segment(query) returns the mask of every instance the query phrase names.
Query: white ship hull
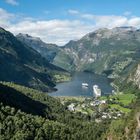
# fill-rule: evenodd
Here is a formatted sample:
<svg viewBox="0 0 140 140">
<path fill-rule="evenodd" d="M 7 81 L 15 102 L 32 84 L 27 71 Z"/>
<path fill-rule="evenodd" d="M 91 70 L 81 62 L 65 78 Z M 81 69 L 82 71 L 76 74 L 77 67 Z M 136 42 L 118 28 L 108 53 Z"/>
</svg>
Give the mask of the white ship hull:
<svg viewBox="0 0 140 140">
<path fill-rule="evenodd" d="M 88 84 L 86 83 L 82 83 L 82 87 L 88 87 Z"/>
<path fill-rule="evenodd" d="M 96 85 L 93 86 L 93 91 L 95 95 L 95 97 L 100 97 L 101 95 L 101 89 L 98 89 L 100 88 Z"/>
</svg>

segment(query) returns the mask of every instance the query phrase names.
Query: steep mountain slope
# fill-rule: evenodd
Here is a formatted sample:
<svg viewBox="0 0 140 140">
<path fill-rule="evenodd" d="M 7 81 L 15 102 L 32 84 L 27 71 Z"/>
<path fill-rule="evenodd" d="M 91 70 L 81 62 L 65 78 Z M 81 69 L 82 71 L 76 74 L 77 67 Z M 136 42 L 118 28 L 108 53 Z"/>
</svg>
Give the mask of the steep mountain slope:
<svg viewBox="0 0 140 140">
<path fill-rule="evenodd" d="M 88 34 L 79 40 L 77 41 L 71 41 L 63 47 L 62 51 L 58 52 L 58 53 L 54 59 L 53 63 L 61 67 L 71 71 L 82 71 L 86 70 L 93 71 L 99 73 L 105 72 L 107 74 L 111 74 L 110 77 L 116 78 L 121 72 L 126 70 L 130 68 L 137 60 L 140 60 L 140 30 L 136 29 L 132 27 L 115 27 L 117 28 L 109 29 L 100 29 Z"/>
<path fill-rule="evenodd" d="M 12 139 L 19 140 L 36 139 L 34 140 L 43 139 L 68 139 L 68 138 L 73 136 L 73 130 L 66 125 L 57 121 L 57 116 L 61 118 L 66 112 L 65 108 L 63 107 L 59 101 L 41 92 L 25 87 L 11 83 L 0 83 L 0 124 L 1 128 L 0 137 L 1 140 L 7 140 Z"/>
<path fill-rule="evenodd" d="M 121 75 L 123 79 L 120 84 L 123 85 L 124 93 L 129 93 L 137 95 L 137 100 L 132 102 L 130 105 L 132 112 L 117 119 L 104 121 L 96 123 L 88 115 L 79 113 L 73 113 L 68 111 L 66 106 L 62 105 L 59 100 L 53 98 L 41 92 L 25 87 L 11 83 L 4 82 L 0 82 L 0 134 L 0 139 L 36 139 L 34 140 L 43 139 L 55 139 L 60 140 L 64 139 L 68 140 L 70 139 L 91 140 L 95 139 L 100 140 L 107 139 L 112 140 L 126 139 L 124 140 L 136 139 L 140 139 L 140 124 L 139 120 L 140 116 L 140 91 L 136 86 L 140 87 L 140 65 L 139 46 L 140 42 L 139 35 L 139 30 L 132 28 L 123 28 L 117 28 L 110 30 L 106 29 L 98 30 L 104 37 L 98 39 L 90 37 L 88 41 L 87 40 L 90 34 L 84 37 L 80 40 L 84 45 L 80 49 L 78 45 L 79 41 L 71 41 L 70 46 L 68 44 L 61 49 L 54 58 L 54 63 L 61 64 L 69 70 L 89 70 L 101 73 L 112 74 L 112 76 L 117 77 Z M 10 33 L 1 28 L 0 31 L 0 58 L 1 62 L 0 73 L 0 79 L 7 81 L 12 81 L 32 87 L 39 86 L 40 89 L 45 89 L 54 85 L 52 76 L 61 71 L 62 69 L 56 67 L 45 60 L 41 55 L 25 44 L 24 44 L 19 41 Z M 52 84 L 47 86 L 43 83 Z M 92 43 L 92 39 L 96 39 Z M 89 45 L 85 45 L 89 41 Z M 114 45 L 110 45 L 110 43 L 114 43 Z M 95 54 L 95 59 L 93 62 L 94 55 Z M 48 83 L 46 81 L 46 75 L 47 77 Z M 129 84 L 128 82 L 133 82 Z"/>
<path fill-rule="evenodd" d="M 132 110 L 128 115 L 121 118 L 117 120 L 113 120 L 109 126 L 108 125 L 108 130 L 107 130 L 105 135 L 104 133 L 104 138 L 105 138 L 109 140 L 118 140 L 122 139 L 127 140 L 139 140 L 140 138 L 140 82 L 139 84 L 140 78 L 140 63 L 139 63 L 133 67 L 129 72 L 128 74 L 127 72 L 127 77 L 123 77 L 124 80 L 119 83 L 120 90 L 123 91 L 123 94 L 128 93 L 135 94 L 137 97 L 136 101 L 133 101 L 133 103 L 131 105 Z"/>
<path fill-rule="evenodd" d="M 131 70 L 131 72 L 127 79 L 128 82 L 133 82 L 134 85 L 138 86 L 139 90 L 140 88 L 140 63 L 136 66 L 135 67 L 133 70 L 132 72 Z"/>
<path fill-rule="evenodd" d="M 54 119 L 58 116 L 56 115 L 58 112 L 59 116 L 60 114 L 65 112 L 65 109 L 60 102 L 56 99 L 43 93 L 43 92 L 33 89 L 29 88 L 19 85 L 9 82 L 0 82 L 0 102 L 1 102 L 5 105 L 7 105 L 13 107 L 29 114 L 35 115 L 39 115 L 46 118 L 50 119 Z"/>
<path fill-rule="evenodd" d="M 43 90 L 49 90 L 49 89 L 54 87 L 55 86 L 53 76 L 56 72 L 59 73 L 62 71 L 65 72 L 62 69 L 51 64 L 37 52 L 28 46 L 24 44 L 17 40 L 18 39 L 11 34 L 11 33 L 6 31 L 2 28 L 0 28 L 0 66 L 0 80 L 5 81 L 12 81 L 19 84 L 31 87 L 36 88 Z"/>
<path fill-rule="evenodd" d="M 54 44 L 48 44 L 44 42 L 39 38 L 37 37 L 33 37 L 27 34 L 23 34 L 21 33 L 17 35 L 17 37 L 16 35 L 17 39 L 31 47 L 37 51 L 44 57 L 49 61 L 52 62 L 54 58 L 59 50 L 58 46 Z"/>
<path fill-rule="evenodd" d="M 17 35 L 17 38 L 27 45 L 30 45 L 38 51 L 41 55 L 45 57 L 54 64 L 65 69 L 69 71 L 83 71 L 85 70 L 94 72 L 99 73 L 103 73 L 107 74 L 110 78 L 118 78 L 120 74 L 125 74 L 135 66 L 140 59 L 140 30 L 137 29 L 133 27 L 115 27 L 117 28 L 109 29 L 105 28 L 99 29 L 84 36 L 84 37 L 77 41 L 71 41 L 63 47 L 59 47 L 52 44 L 47 44 L 42 41 L 38 38 L 32 37 L 28 35 L 21 34 Z"/>
<path fill-rule="evenodd" d="M 103 133 L 107 130 L 108 122 L 97 123 L 93 121 L 91 121 L 88 115 L 84 115 L 79 113 L 73 113 L 67 110 L 65 106 L 60 103 L 60 101 L 41 92 L 28 88 L 18 85 L 12 83 L 2 82 L 0 85 L 0 131 L 0 140 L 7 140 L 11 139 L 16 140 L 33 140 L 31 139 L 38 140 L 78 140 L 76 139 L 85 140 L 91 140 L 95 139 L 102 140 L 101 135 Z M 94 132 L 96 128 L 96 133 Z"/>
</svg>

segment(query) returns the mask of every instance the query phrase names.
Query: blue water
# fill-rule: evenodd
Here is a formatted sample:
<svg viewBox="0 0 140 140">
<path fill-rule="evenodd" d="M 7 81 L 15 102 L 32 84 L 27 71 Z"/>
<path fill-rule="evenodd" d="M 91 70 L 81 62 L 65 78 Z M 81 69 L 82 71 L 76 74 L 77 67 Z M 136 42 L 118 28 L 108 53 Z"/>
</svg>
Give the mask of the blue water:
<svg viewBox="0 0 140 140">
<path fill-rule="evenodd" d="M 99 87 L 102 91 L 102 95 L 106 95 L 111 93 L 113 89 L 110 84 L 109 79 L 106 77 L 101 75 L 97 75 L 92 73 L 82 72 L 77 72 L 79 73 L 75 73 L 72 77 L 71 81 L 57 84 L 56 88 L 58 89 L 58 90 L 49 94 L 49 95 L 54 96 L 86 96 L 84 97 L 94 96 L 93 89 L 93 85 L 95 85 L 95 84 L 99 86 Z M 84 88 L 82 87 L 82 83 L 88 83 L 89 85 L 89 87 L 88 88 Z"/>
</svg>

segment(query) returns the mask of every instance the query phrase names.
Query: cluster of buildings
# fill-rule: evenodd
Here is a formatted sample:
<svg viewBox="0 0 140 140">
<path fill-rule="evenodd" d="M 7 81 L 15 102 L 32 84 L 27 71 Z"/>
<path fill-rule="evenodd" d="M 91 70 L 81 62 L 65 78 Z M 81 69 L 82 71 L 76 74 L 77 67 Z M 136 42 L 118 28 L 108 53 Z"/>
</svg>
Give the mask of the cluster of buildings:
<svg viewBox="0 0 140 140">
<path fill-rule="evenodd" d="M 90 115 L 92 116 L 96 116 L 95 119 L 96 120 L 100 121 L 104 119 L 116 119 L 122 116 L 123 114 L 123 112 L 109 108 L 109 107 L 108 103 L 106 99 L 102 100 L 99 98 L 101 95 L 101 90 L 98 85 L 93 85 L 93 93 L 95 97 L 94 99 L 88 98 L 84 100 L 86 101 L 82 102 L 74 103 L 74 102 L 68 105 L 67 107 L 69 111 L 76 112 L 80 112 L 84 114 L 88 114 L 89 112 L 88 113 L 89 109 L 91 113 Z M 88 88 L 88 84 L 86 83 L 82 83 L 82 87 L 87 88 Z"/>
<path fill-rule="evenodd" d="M 117 119 L 123 115 L 123 112 L 119 111 L 114 112 L 114 110 L 110 110 L 109 112 L 102 112 L 101 117 L 103 119 Z"/>
<path fill-rule="evenodd" d="M 99 120 L 97 121 L 101 120 L 99 121 L 106 119 L 117 119 L 123 115 L 123 112 L 109 108 L 108 107 L 105 111 L 104 108 L 102 111 L 101 107 L 104 106 L 108 105 L 107 101 L 105 100 L 99 100 L 95 98 L 93 99 L 95 100 L 91 99 L 93 100 L 89 99 L 91 100 L 85 100 L 85 101 L 81 103 L 82 102 L 76 103 L 72 103 L 67 106 L 68 110 L 72 112 L 80 112 L 84 114 L 88 114 L 88 111 L 85 110 L 90 110 L 88 109 L 92 110 L 92 114 L 91 114 L 92 116 L 96 116 L 97 112 L 98 113 L 98 117 L 97 118 L 95 117 L 95 120 Z"/>
</svg>

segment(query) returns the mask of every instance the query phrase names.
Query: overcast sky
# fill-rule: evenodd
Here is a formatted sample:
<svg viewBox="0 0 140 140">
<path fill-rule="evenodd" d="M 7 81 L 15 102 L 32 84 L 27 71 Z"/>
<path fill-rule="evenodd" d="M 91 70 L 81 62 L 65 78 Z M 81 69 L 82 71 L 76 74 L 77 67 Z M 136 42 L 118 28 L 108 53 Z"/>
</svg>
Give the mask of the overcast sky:
<svg viewBox="0 0 140 140">
<path fill-rule="evenodd" d="M 21 33 L 25 33 L 33 36 L 40 37 L 44 41 L 48 43 L 55 43 L 59 45 L 63 45 L 71 40 L 76 40 L 88 33 L 102 27 L 111 28 L 121 26 L 134 26 L 140 29 L 140 9 L 139 11 L 140 0 L 83 0 L 0 0 L 0 26 L 10 31 L 15 34 Z"/>
</svg>

